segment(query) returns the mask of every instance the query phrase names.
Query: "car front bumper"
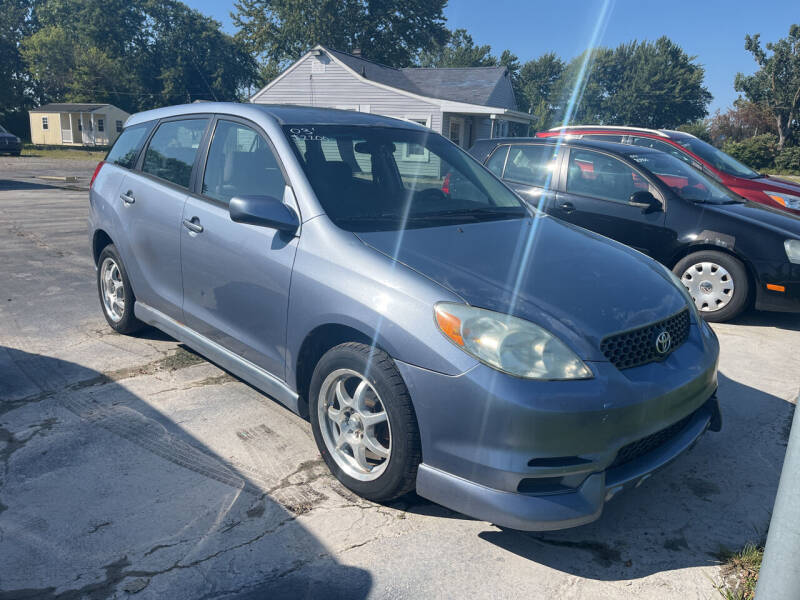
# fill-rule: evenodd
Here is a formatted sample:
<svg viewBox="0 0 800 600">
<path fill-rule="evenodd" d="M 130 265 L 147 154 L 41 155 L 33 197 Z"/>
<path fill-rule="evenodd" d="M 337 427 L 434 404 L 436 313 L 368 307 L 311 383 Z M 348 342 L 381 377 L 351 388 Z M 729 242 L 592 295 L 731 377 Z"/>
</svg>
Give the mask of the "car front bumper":
<svg viewBox="0 0 800 600">
<path fill-rule="evenodd" d="M 14 140 L 6 139 L 0 139 L 0 153 L 11 153 L 15 154 L 21 151 L 22 146 L 21 142 L 18 142 Z"/>
<path fill-rule="evenodd" d="M 783 312 L 800 312 L 800 264 L 795 264 L 785 261 L 753 261 L 753 266 L 756 271 L 758 281 L 755 303 L 755 309 L 760 310 Z M 767 284 L 782 287 L 783 291 L 768 288 Z"/>
<path fill-rule="evenodd" d="M 423 461 L 417 476 L 417 494 L 478 519 L 521 530 L 546 530 L 566 528 L 590 522 L 600 517 L 604 503 L 622 489 L 635 485 L 691 447 L 707 429 L 719 430 L 722 422 L 716 397 L 718 342 L 709 327 L 694 323 L 688 340 L 664 361 L 620 371 L 608 362 L 589 363 L 596 376 L 592 379 L 571 381 L 536 381 L 513 378 L 481 364 L 456 378 L 399 362 L 399 368 L 409 388 L 417 414 L 422 441 Z"/>
</svg>

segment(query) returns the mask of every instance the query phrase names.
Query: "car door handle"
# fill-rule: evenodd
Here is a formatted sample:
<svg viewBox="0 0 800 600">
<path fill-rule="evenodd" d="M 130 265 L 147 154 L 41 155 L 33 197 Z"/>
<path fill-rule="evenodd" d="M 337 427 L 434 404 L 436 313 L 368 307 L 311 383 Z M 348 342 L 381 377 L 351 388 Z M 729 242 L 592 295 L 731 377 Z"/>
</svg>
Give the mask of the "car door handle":
<svg viewBox="0 0 800 600">
<path fill-rule="evenodd" d="M 133 195 L 132 191 L 128 190 L 126 193 L 120 194 L 120 198 L 122 199 L 124 203 L 128 204 L 132 204 L 135 202 L 135 198 Z"/>
<path fill-rule="evenodd" d="M 563 202 L 559 205 L 559 209 L 565 212 L 570 213 L 574 211 L 575 207 L 573 203 L 569 202 Z"/>
<path fill-rule="evenodd" d="M 183 224 L 186 228 L 195 233 L 201 233 L 204 229 L 197 218 L 196 216 L 191 219 L 183 219 Z"/>
</svg>

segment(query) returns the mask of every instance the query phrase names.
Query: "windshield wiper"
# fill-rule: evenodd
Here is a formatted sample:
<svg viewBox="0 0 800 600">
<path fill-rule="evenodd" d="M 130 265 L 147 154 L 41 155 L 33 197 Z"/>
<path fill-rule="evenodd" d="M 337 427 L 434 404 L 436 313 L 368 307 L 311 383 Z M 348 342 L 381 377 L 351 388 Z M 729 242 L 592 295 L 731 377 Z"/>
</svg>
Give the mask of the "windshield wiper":
<svg viewBox="0 0 800 600">
<path fill-rule="evenodd" d="M 421 213 L 411 215 L 409 218 L 418 219 L 460 218 L 467 217 L 471 218 L 492 217 L 524 217 L 530 215 L 525 209 L 479 208 L 473 208 L 471 209 L 452 209 Z"/>
</svg>

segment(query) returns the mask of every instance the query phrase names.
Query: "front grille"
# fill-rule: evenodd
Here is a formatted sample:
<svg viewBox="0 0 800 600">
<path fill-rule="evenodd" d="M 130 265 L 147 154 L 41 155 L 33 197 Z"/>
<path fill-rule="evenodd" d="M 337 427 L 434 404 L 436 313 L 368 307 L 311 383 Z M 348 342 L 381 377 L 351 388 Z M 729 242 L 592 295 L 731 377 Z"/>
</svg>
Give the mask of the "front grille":
<svg viewBox="0 0 800 600">
<path fill-rule="evenodd" d="M 664 359 L 687 339 L 689 334 L 690 321 L 688 308 L 667 319 L 636 329 L 607 337 L 601 343 L 601 349 L 606 358 L 619 369 L 625 369 Z M 670 334 L 671 342 L 669 349 L 661 354 L 656 347 L 656 339 L 664 330 Z"/>
<path fill-rule="evenodd" d="M 633 442 L 623 447 L 618 453 L 614 461 L 608 468 L 612 469 L 632 461 L 652 451 L 668 442 L 684 429 L 696 414 L 692 413 L 674 424 L 641 439 Z"/>
</svg>

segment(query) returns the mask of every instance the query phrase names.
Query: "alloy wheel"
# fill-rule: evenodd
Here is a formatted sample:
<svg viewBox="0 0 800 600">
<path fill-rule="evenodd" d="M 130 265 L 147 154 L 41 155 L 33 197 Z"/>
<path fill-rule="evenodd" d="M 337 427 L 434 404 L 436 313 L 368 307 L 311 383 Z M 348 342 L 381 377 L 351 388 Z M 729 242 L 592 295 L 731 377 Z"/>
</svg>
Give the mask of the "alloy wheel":
<svg viewBox="0 0 800 600">
<path fill-rule="evenodd" d="M 100 276 L 102 301 L 106 313 L 113 322 L 118 322 L 124 317 L 125 305 L 124 285 L 121 272 L 119 266 L 114 259 L 110 257 L 106 257 L 102 262 Z"/>
<path fill-rule="evenodd" d="M 359 481 L 374 481 L 386 470 L 391 452 L 391 429 L 388 415 L 378 393 L 364 375 L 349 369 L 339 369 L 329 374 L 322 384 L 317 405 L 320 428 L 325 445 L 338 466 L 349 476 Z"/>
</svg>

